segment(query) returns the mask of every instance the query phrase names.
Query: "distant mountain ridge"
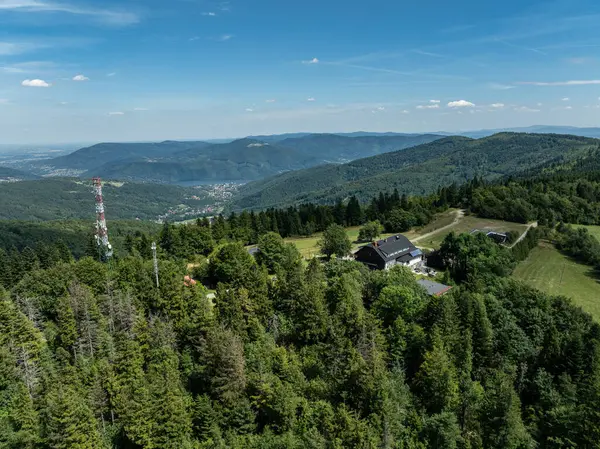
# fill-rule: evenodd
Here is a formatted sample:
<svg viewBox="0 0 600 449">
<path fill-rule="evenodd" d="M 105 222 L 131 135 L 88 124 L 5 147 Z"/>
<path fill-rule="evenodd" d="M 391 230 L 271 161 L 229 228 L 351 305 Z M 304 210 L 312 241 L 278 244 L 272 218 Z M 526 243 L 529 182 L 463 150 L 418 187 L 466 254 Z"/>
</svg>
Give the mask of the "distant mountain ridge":
<svg viewBox="0 0 600 449">
<path fill-rule="evenodd" d="M 245 138 L 226 143 L 188 142 L 167 141 L 159 143 L 104 143 L 81 149 L 66 156 L 39 162 L 38 166 L 47 170 L 75 170 L 84 177 L 99 176 L 113 178 L 174 183 L 188 181 L 216 182 L 223 181 L 248 181 L 260 179 L 284 172 L 306 168 L 326 163 L 342 163 L 359 158 L 405 149 L 441 138 L 437 135 L 367 136 L 347 137 L 330 134 L 297 134 L 280 139 L 267 139 Z"/>
<path fill-rule="evenodd" d="M 365 201 L 379 192 L 397 188 L 402 194 L 426 194 L 436 190 L 440 186 L 463 182 L 477 175 L 490 180 L 517 173 L 553 162 L 569 160 L 592 150 L 600 149 L 600 140 L 570 135 L 512 133 L 500 133 L 484 138 L 476 139 L 460 136 L 448 137 L 415 147 L 408 151 L 397 151 L 357 160 L 341 165 L 325 165 L 287 173 L 248 184 L 240 191 L 231 204 L 232 209 L 256 209 L 285 206 L 305 202 L 317 202 L 328 203 L 354 195 Z"/>
</svg>

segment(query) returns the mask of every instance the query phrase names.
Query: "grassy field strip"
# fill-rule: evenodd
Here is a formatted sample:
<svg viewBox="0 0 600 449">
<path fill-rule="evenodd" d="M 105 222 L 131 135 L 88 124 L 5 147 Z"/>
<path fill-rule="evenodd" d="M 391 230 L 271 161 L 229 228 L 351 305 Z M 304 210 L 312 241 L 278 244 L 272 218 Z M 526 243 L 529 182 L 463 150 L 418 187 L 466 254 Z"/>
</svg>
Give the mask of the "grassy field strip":
<svg viewBox="0 0 600 449">
<path fill-rule="evenodd" d="M 419 246 L 430 248 L 438 248 L 446 236 L 451 232 L 458 234 L 468 232 L 476 229 L 501 232 L 516 231 L 520 235 L 527 230 L 528 225 L 497 220 L 481 218 L 474 216 L 466 216 L 457 222 L 454 226 L 444 229 L 438 233 L 434 233 L 426 239 L 419 240 Z"/>
<path fill-rule="evenodd" d="M 518 266 L 512 277 L 525 281 L 528 284 L 550 294 L 570 297 L 584 310 L 592 315 L 596 320 L 600 322 L 600 282 L 595 278 L 591 267 L 576 262 L 562 254 L 549 243 L 541 243 L 538 247 L 533 249 L 528 258 Z"/>
</svg>

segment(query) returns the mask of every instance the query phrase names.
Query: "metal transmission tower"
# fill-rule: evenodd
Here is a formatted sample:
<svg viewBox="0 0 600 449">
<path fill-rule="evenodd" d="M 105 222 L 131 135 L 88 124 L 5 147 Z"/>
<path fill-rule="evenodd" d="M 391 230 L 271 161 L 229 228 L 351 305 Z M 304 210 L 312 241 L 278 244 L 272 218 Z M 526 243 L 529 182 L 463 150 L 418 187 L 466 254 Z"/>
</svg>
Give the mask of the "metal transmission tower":
<svg viewBox="0 0 600 449">
<path fill-rule="evenodd" d="M 100 256 L 102 260 L 107 260 L 111 258 L 113 254 L 112 246 L 109 241 L 105 215 L 102 190 L 102 183 L 100 178 L 98 177 L 93 178 L 93 191 L 95 195 L 96 209 L 96 213 L 97 217 L 96 222 L 96 239 Z"/>
<path fill-rule="evenodd" d="M 154 271 L 156 280 L 156 285 L 158 289 L 159 287 L 159 275 L 158 268 L 157 251 L 157 247 L 155 242 L 153 242 L 151 248 L 152 248 L 153 256 Z"/>
</svg>

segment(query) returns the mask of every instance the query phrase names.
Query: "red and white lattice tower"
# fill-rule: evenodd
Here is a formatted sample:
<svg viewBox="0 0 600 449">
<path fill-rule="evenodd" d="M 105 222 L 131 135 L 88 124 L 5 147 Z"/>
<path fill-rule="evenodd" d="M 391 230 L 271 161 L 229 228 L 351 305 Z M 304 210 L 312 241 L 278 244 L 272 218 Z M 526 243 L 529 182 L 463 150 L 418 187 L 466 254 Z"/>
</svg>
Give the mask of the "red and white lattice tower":
<svg viewBox="0 0 600 449">
<path fill-rule="evenodd" d="M 98 177 L 93 178 L 93 187 L 95 196 L 97 220 L 96 223 L 96 239 L 102 259 L 109 258 L 113 255 L 112 247 L 108 238 L 108 231 L 106 223 L 102 189 L 102 183 L 100 178 Z"/>
</svg>

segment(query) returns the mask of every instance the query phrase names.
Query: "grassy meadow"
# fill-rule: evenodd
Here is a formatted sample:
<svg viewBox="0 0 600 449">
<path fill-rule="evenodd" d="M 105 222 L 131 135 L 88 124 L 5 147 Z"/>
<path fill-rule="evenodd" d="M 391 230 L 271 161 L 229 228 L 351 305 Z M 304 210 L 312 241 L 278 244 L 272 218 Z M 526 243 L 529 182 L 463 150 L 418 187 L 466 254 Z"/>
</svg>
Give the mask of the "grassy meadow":
<svg viewBox="0 0 600 449">
<path fill-rule="evenodd" d="M 592 268 L 586 265 L 577 262 L 560 252 L 549 243 L 544 242 L 530 252 L 530 256 L 518 266 L 513 275 L 517 279 L 523 280 L 528 284 L 550 294 L 567 296 L 574 299 L 577 305 L 593 316 L 596 320 L 600 321 L 600 281 L 596 278 Z"/>
</svg>

